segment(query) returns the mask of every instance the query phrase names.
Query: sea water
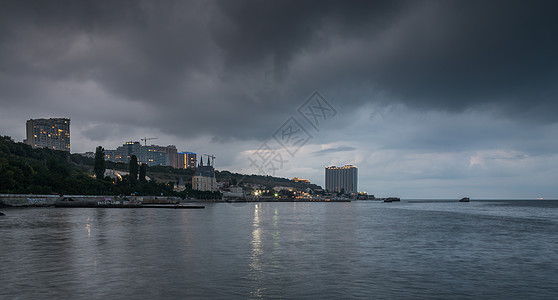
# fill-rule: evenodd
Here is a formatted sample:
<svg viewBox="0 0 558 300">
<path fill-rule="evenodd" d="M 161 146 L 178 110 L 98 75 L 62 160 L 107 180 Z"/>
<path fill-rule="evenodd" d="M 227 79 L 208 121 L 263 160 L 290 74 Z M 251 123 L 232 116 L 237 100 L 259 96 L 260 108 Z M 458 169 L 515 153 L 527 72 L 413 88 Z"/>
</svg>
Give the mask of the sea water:
<svg viewBox="0 0 558 300">
<path fill-rule="evenodd" d="M 358 201 L 346 203 L 277 203 L 207 204 L 203 210 L 79 208 L 10 208 L 1 210 L 7 215 L 0 218 L 0 299 L 274 299 L 345 299 L 350 298 L 373 299 L 558 299 L 558 201 L 540 201 L 498 200 L 468 202 L 403 200 L 399 202 Z"/>
</svg>

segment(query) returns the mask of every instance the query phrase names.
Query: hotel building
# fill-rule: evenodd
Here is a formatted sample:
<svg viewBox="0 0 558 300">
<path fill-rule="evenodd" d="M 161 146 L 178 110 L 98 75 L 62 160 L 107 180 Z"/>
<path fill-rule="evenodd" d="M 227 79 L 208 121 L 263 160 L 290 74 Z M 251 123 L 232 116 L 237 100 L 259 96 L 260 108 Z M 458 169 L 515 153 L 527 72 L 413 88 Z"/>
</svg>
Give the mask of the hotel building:
<svg viewBox="0 0 558 300">
<path fill-rule="evenodd" d="M 34 148 L 47 148 L 55 150 L 70 151 L 70 119 L 66 118 L 50 118 L 48 119 L 31 119 L 26 121 L 26 138 L 23 142 Z"/>
<path fill-rule="evenodd" d="M 358 189 L 358 168 L 352 165 L 346 165 L 342 167 L 331 166 L 325 168 L 325 187 L 328 192 L 336 192 L 338 193 L 342 191 L 346 194 L 357 193 Z"/>
</svg>

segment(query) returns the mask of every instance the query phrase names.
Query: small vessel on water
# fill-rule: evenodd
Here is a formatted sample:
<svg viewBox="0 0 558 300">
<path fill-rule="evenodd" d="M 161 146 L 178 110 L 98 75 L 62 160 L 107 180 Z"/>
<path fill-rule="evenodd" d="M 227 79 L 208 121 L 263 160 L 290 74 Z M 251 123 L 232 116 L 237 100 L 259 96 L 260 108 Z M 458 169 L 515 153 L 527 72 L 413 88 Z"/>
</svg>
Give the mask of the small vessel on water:
<svg viewBox="0 0 558 300">
<path fill-rule="evenodd" d="M 384 201 L 385 202 L 395 202 L 400 201 L 400 198 L 396 197 L 387 197 L 389 198 L 385 198 Z"/>
<path fill-rule="evenodd" d="M 466 197 L 465 197 L 461 199 L 460 198 L 459 202 L 470 202 L 470 198 Z"/>
</svg>

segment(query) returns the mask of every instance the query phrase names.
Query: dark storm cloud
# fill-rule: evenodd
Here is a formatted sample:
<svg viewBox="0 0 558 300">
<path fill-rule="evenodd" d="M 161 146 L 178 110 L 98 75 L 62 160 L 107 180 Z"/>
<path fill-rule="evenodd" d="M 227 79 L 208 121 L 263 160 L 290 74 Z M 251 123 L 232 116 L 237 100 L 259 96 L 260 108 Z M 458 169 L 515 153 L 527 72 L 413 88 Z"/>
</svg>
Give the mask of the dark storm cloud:
<svg viewBox="0 0 558 300">
<path fill-rule="evenodd" d="M 413 108 L 458 111 L 487 108 L 515 118 L 524 113 L 555 122 L 558 105 L 554 100 L 558 85 L 558 46 L 557 1 L 493 1 L 254 1 L 3 1 L 0 5 L 0 101 L 3 106 L 49 101 L 57 97 L 54 90 L 47 97 L 44 92 L 60 82 L 79 83 L 92 82 L 115 99 L 142 104 L 147 113 L 135 123 L 180 136 L 207 134 L 219 140 L 231 138 L 268 138 L 275 130 L 315 90 L 321 91 L 342 110 L 349 111 L 371 101 L 381 101 L 388 104 L 402 103 Z M 114 120 L 117 112 L 109 112 L 104 118 Z"/>
<path fill-rule="evenodd" d="M 242 67 L 256 65 L 270 58 L 276 71 L 281 71 L 288 66 L 291 59 L 301 51 L 318 51 L 329 43 L 329 34 L 353 35 L 364 30 L 378 31 L 382 27 L 373 25 L 382 22 L 392 13 L 396 13 L 402 3 L 383 1 L 353 1 L 349 3 L 341 1 L 222 1 L 217 4 L 225 17 L 212 21 L 213 34 L 219 46 L 225 50 L 225 56 L 229 65 Z"/>
<path fill-rule="evenodd" d="M 553 1 L 526 2 L 522 1 L 451 1 L 393 2 L 365 2 L 370 3 L 326 2 L 305 3 L 306 7 L 280 1 L 274 5 L 230 2 L 223 10 L 231 20 L 233 29 L 221 32 L 226 38 L 218 36 L 218 40 L 232 62 L 254 62 L 269 56 L 282 67 L 289 66 L 289 59 L 302 52 L 316 52 L 327 51 L 346 42 L 347 55 L 331 56 L 338 60 L 323 61 L 319 69 L 306 80 L 321 88 L 333 85 L 332 90 L 350 89 L 355 86 L 368 86 L 408 105 L 428 109 L 463 110 L 479 104 L 495 104 L 508 112 L 521 113 L 532 110 L 554 121 L 558 106 L 554 100 L 557 91 L 558 67 L 558 40 L 554 38 L 558 33 L 557 3 Z M 353 101 L 359 98 L 356 94 Z"/>
</svg>

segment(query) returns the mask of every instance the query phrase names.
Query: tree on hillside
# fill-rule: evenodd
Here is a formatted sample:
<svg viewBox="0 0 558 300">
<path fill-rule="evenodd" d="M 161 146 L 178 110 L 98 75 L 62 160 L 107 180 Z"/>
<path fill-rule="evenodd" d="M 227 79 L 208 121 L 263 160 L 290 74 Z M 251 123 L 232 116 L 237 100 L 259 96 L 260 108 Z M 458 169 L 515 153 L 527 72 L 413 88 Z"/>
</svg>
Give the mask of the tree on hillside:
<svg viewBox="0 0 558 300">
<path fill-rule="evenodd" d="M 105 155 L 103 147 L 99 146 L 96 148 L 95 159 L 94 168 L 95 174 L 97 179 L 102 179 L 104 178 L 105 166 Z"/>
<path fill-rule="evenodd" d="M 132 155 L 130 159 L 129 167 L 130 177 L 132 182 L 133 182 L 137 179 L 138 173 L 138 163 L 136 155 Z"/>
<path fill-rule="evenodd" d="M 145 182 L 146 180 L 146 175 L 147 165 L 144 163 L 142 163 L 139 169 L 139 179 L 141 182 Z"/>
</svg>

